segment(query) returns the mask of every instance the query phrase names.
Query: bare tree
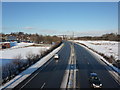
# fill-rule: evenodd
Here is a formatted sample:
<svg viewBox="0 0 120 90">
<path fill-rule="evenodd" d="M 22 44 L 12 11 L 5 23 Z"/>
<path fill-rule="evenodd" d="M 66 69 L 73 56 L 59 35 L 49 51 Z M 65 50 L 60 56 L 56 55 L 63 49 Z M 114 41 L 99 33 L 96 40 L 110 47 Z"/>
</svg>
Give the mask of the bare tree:
<svg viewBox="0 0 120 90">
<path fill-rule="evenodd" d="M 23 68 L 24 63 L 22 59 L 22 57 L 20 53 L 19 55 L 15 56 L 13 62 L 13 64 L 15 64 L 17 69 L 19 70 L 17 71 L 21 71 L 22 66 Z"/>
<path fill-rule="evenodd" d="M 14 64 L 10 63 L 7 64 L 2 67 L 2 76 L 3 82 L 9 80 L 15 76 L 17 70 Z"/>
<path fill-rule="evenodd" d="M 29 63 L 30 66 L 34 61 L 35 54 L 31 53 L 33 52 L 28 52 L 26 55 L 26 57 Z"/>
</svg>

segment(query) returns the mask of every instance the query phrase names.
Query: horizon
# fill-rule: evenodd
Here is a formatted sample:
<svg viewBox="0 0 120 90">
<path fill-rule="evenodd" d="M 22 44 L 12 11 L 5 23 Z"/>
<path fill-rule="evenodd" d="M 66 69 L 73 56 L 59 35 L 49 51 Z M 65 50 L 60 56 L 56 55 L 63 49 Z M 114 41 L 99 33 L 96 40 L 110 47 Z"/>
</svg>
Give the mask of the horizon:
<svg viewBox="0 0 120 90">
<path fill-rule="evenodd" d="M 99 36 L 103 34 L 110 33 L 117 33 L 118 31 L 118 3 L 116 2 L 58 2 L 37 2 L 39 3 L 33 2 L 3 2 L 2 5 L 2 17 L 3 15 L 2 22 L 3 26 L 2 29 L 3 33 L 19 32 L 32 33 L 36 33 L 44 35 L 62 35 L 60 34 L 67 35 L 72 35 L 73 33 L 73 31 L 76 36 Z"/>
<path fill-rule="evenodd" d="M 111 34 L 120 35 L 119 33 L 105 33 L 101 35 L 91 36 L 92 35 L 80 36 L 76 36 L 75 34 L 68 35 L 63 34 L 55 35 L 51 35 L 47 34 L 49 35 L 45 34 L 46 35 L 35 33 L 27 33 L 23 32 L 21 33 L 28 34 L 32 34 L 30 35 L 35 34 L 36 34 L 44 36 L 66 36 L 73 37 L 73 36 L 74 35 L 74 37 L 96 37 L 100 37 L 104 35 Z M 8 34 L 9 35 L 13 33 L 16 34 L 20 33 L 19 32 L 15 32 L 5 33 L 1 32 L 0 34 L 6 34 L 4 35 Z"/>
</svg>

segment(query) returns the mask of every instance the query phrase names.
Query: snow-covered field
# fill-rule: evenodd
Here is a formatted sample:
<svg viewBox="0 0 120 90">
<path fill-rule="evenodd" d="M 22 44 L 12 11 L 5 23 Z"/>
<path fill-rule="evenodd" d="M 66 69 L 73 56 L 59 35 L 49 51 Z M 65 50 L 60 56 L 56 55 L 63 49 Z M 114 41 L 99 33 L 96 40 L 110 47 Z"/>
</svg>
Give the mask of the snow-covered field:
<svg viewBox="0 0 120 90">
<path fill-rule="evenodd" d="M 75 42 L 77 42 L 82 43 L 86 45 L 90 48 L 95 49 L 93 50 L 100 52 L 98 53 L 102 53 L 106 55 L 107 56 L 111 56 L 111 55 L 116 59 L 114 60 L 118 60 L 119 56 L 118 51 L 118 42 L 112 41 L 85 41 L 75 40 Z"/>
<path fill-rule="evenodd" d="M 45 63 L 52 57 L 54 56 L 52 55 L 54 55 L 62 48 L 64 44 L 63 44 L 57 48 L 47 55 L 40 60 L 36 63 L 25 70 L 18 75 L 14 78 L 8 82 L 4 85 L 0 87 L 0 90 L 3 89 L 9 88 L 13 88 L 23 81 L 25 79 L 28 77 L 39 68 Z"/>
<path fill-rule="evenodd" d="M 33 43 L 18 43 L 18 45 L 11 48 L 6 49 L 2 50 L 0 50 L 0 54 L 3 54 L 1 55 L 0 56 L 0 63 L 2 60 L 2 65 L 4 65 L 11 62 L 13 60 L 18 56 L 21 55 L 22 59 L 26 59 L 26 55 L 30 54 L 28 53 L 35 54 L 39 54 L 44 51 L 45 51 L 50 48 L 50 46 L 46 47 L 37 47 L 33 46 L 27 47 L 23 47 L 26 46 L 33 45 Z"/>
<path fill-rule="evenodd" d="M 16 48 L 28 46 L 33 45 L 35 43 L 30 43 L 20 42 L 22 43 L 17 43 L 17 46 L 11 47 L 12 48 Z"/>
</svg>

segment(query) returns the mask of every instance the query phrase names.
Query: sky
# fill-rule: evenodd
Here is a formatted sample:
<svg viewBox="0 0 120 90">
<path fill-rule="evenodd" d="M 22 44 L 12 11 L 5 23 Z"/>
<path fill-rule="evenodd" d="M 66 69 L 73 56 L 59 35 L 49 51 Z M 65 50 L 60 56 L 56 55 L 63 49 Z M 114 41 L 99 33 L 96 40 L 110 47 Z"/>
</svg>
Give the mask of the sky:
<svg viewBox="0 0 120 90">
<path fill-rule="evenodd" d="M 94 36 L 101 35 L 107 33 L 115 32 L 115 34 L 118 30 L 118 3 L 116 2 L 3 2 L 2 5 L 2 32 L 5 33 L 17 32 L 34 33 L 38 33 L 44 35 L 70 35 L 74 33 L 77 36 Z"/>
<path fill-rule="evenodd" d="M 2 0 L 2 2 L 119 2 L 120 0 Z"/>
</svg>

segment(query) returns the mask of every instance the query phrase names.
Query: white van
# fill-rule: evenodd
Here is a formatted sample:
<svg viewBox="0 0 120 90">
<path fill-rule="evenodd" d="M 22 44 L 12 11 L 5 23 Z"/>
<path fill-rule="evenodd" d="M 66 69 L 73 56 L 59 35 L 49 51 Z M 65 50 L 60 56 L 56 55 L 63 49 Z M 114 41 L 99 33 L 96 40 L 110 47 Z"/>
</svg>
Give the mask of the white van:
<svg viewBox="0 0 120 90">
<path fill-rule="evenodd" d="M 54 59 L 59 59 L 59 55 L 57 54 L 55 54 L 54 57 Z"/>
</svg>

